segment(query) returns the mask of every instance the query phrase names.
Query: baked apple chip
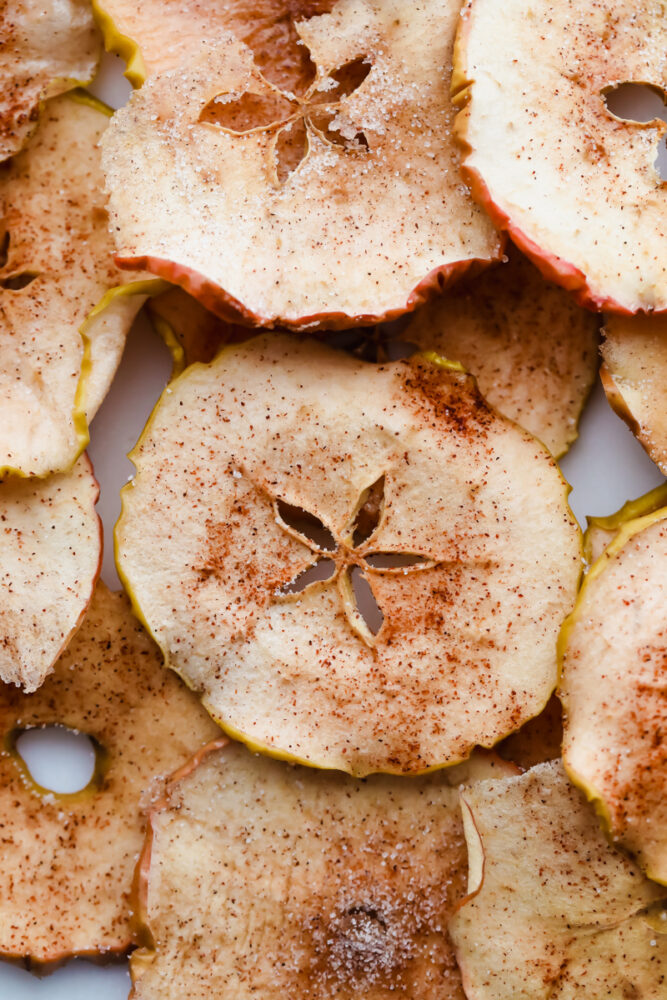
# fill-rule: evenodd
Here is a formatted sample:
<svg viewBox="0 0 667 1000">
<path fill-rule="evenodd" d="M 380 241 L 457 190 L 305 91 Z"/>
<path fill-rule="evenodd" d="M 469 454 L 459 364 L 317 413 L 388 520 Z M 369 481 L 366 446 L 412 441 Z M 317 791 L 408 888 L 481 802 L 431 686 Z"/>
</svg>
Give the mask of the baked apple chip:
<svg viewBox="0 0 667 1000">
<path fill-rule="evenodd" d="M 464 151 L 464 174 L 477 201 L 547 275 L 575 293 L 581 304 L 618 313 L 667 310 L 667 188 L 654 165 L 667 128 L 662 116 L 640 121 L 622 118 L 610 110 L 612 92 L 623 82 L 648 85 L 664 100 L 667 89 L 667 23 L 660 3 L 637 4 L 631 0 L 553 0 L 536 6 L 531 0 L 503 2 L 501 18 L 496 0 L 466 0 L 458 33 L 452 89 L 454 102 L 461 108 L 455 128 Z"/>
<path fill-rule="evenodd" d="M 487 406 L 469 375 L 434 357 L 419 357 L 377 368 L 310 339 L 266 334 L 222 351 L 210 366 L 194 365 L 167 388 L 132 456 L 138 474 L 123 492 L 123 507 L 116 534 L 118 566 L 136 606 L 172 666 L 203 699 L 210 712 L 229 734 L 272 754 L 355 773 L 419 771 L 460 761 L 477 745 L 490 746 L 541 711 L 556 684 L 556 637 L 573 604 L 581 568 L 580 534 L 566 502 L 567 487 L 543 445 Z"/>
<path fill-rule="evenodd" d="M 135 281 L 115 267 L 106 211 L 98 141 L 108 124 L 110 111 L 89 96 L 77 91 L 46 103 L 40 126 L 23 151 L 2 167 L 0 184 L 0 469 L 38 477 L 69 468 L 88 441 L 88 426 L 115 373 L 131 323 L 155 282 Z"/>
<path fill-rule="evenodd" d="M 569 784 L 559 761 L 539 765 L 519 777 L 479 782 L 461 793 L 470 870 L 469 896 L 449 924 L 468 1000 L 572 1000 L 585 996 L 587 1000 L 634 998 L 657 1000 L 663 996 L 667 979 L 667 918 L 665 890 L 645 879 L 631 859 L 609 845 L 580 792 Z"/>
<path fill-rule="evenodd" d="M 36 694 L 25 695 L 8 686 L 0 688 L 0 718 L 4 749 L 0 755 L 0 885 L 0 953 L 49 963 L 71 955 L 125 950 L 133 940 L 130 897 L 134 866 L 145 834 L 142 806 L 147 806 L 160 776 L 170 773 L 216 735 L 217 729 L 196 700 L 160 662 L 159 653 L 132 614 L 127 598 L 99 584 L 81 629 L 61 657 L 54 672 Z M 17 738 L 27 730 L 56 724 L 87 734 L 96 746 L 96 769 L 90 784 L 79 793 L 58 795 L 36 785 L 16 749 Z"/>
<path fill-rule="evenodd" d="M 603 361 L 601 376 L 607 397 L 614 409 L 627 423 L 646 451 L 663 473 L 667 473 L 667 316 L 660 315 L 630 317 L 608 315 L 605 320 L 604 339 L 601 349 Z"/>
<path fill-rule="evenodd" d="M 40 102 L 92 80 L 101 52 L 101 39 L 95 26 L 89 0 L 4 0 L 0 9 L 0 36 L 2 40 L 0 51 L 0 162 L 20 150 L 37 124 Z"/>
<path fill-rule="evenodd" d="M 0 576 L 0 680 L 34 691 L 51 671 L 58 656 L 78 627 L 90 602 L 101 565 L 102 553 L 101 525 L 95 510 L 99 489 L 88 458 L 83 455 L 70 472 L 41 480 L 0 478 L 0 516 L 3 544 L 3 568 Z"/>
<path fill-rule="evenodd" d="M 362 781 L 339 774 L 293 767 L 250 754 L 239 745 L 212 746 L 171 782 L 165 800 L 151 815 L 149 834 L 138 870 L 139 912 L 149 946 L 134 953 L 131 960 L 135 1000 L 180 1000 L 184 997 L 301 998 L 353 997 L 380 1000 L 393 996 L 426 1000 L 464 1000 L 459 973 L 446 932 L 447 921 L 465 890 L 466 858 L 457 784 L 511 772 L 510 766 L 481 756 L 448 771 L 408 781 L 382 775 Z"/>
<path fill-rule="evenodd" d="M 605 516 L 588 516 L 587 521 L 587 527 L 584 537 L 584 553 L 587 564 L 591 566 L 602 554 L 605 549 L 627 522 L 654 513 L 663 507 L 667 507 L 667 483 L 663 483 L 647 493 L 637 498 L 629 500 L 615 513 Z"/>
<path fill-rule="evenodd" d="M 303 95 L 280 90 L 258 69 L 251 50 L 229 34 L 204 49 L 184 67 L 151 77 L 115 116 L 103 142 L 111 214 L 121 266 L 141 267 L 180 285 L 224 318 L 241 318 L 248 326 L 346 327 L 404 314 L 473 262 L 497 259 L 501 248 L 500 237 L 461 184 L 451 125 L 453 114 L 447 90 L 459 0 L 427 0 L 403 12 L 392 0 L 340 0 L 331 13 L 296 22 L 295 29 L 318 72 Z"/>
<path fill-rule="evenodd" d="M 569 773 L 595 804 L 614 839 L 634 854 L 650 877 L 667 884 L 667 736 L 667 702 L 665 698 L 665 669 L 667 661 L 667 506 L 625 524 L 589 572 L 573 613 L 563 629 L 562 677 L 559 691 L 565 714 L 563 757 Z"/>
</svg>

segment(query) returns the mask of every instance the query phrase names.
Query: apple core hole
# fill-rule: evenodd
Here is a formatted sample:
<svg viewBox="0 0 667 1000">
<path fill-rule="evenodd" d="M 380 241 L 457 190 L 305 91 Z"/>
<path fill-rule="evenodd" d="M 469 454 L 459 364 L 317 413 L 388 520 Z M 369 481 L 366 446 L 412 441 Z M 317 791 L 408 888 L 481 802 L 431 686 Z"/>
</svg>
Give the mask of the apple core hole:
<svg viewBox="0 0 667 1000">
<path fill-rule="evenodd" d="M 276 504 L 279 517 L 285 525 L 308 540 L 318 549 L 331 552 L 336 550 L 337 544 L 331 532 L 317 517 L 303 509 L 279 499 Z"/>
<path fill-rule="evenodd" d="M 607 90 L 602 94 L 607 110 L 619 120 L 644 124 L 656 120 L 661 120 L 667 123 L 667 96 L 661 88 L 642 83 L 625 82 Z M 662 181 L 667 180 L 667 145 L 664 135 L 658 148 L 655 166 Z"/>
<path fill-rule="evenodd" d="M 379 525 L 383 510 L 384 504 L 385 478 L 383 475 L 366 490 L 364 498 L 356 516 L 353 531 L 352 543 L 355 548 L 366 542 L 373 534 Z"/>
<path fill-rule="evenodd" d="M 97 753 L 93 740 L 86 734 L 58 725 L 21 730 L 13 739 L 16 752 L 25 765 L 33 781 L 42 788 L 60 794 L 73 794 L 86 788 L 92 780 L 96 769 Z"/>
<path fill-rule="evenodd" d="M 366 557 L 366 562 L 371 568 L 378 569 L 402 569 L 422 565 L 429 562 L 425 557 L 406 553 L 372 553 Z"/>
<path fill-rule="evenodd" d="M 378 634 L 384 621 L 384 615 L 378 604 L 368 581 L 359 567 L 355 565 L 350 571 L 350 580 L 357 609 L 373 637 Z"/>
<path fill-rule="evenodd" d="M 277 591 L 278 595 L 288 595 L 303 592 L 310 585 L 317 582 L 323 582 L 329 580 L 335 575 L 336 569 L 336 565 L 333 559 L 324 558 L 319 560 L 315 563 L 299 574 L 289 583 L 281 588 Z"/>
<path fill-rule="evenodd" d="M 0 287 L 10 290 L 20 290 L 26 287 L 32 283 L 38 275 L 32 272 L 23 272 L 16 275 L 10 276 L 4 279 L 0 280 Z"/>
</svg>

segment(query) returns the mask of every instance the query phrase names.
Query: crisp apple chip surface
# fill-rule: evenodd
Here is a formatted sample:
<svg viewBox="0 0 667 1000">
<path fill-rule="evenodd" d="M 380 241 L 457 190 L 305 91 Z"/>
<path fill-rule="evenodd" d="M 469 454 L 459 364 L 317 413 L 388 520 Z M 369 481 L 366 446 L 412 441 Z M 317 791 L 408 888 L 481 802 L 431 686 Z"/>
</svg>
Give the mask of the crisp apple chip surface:
<svg viewBox="0 0 667 1000">
<path fill-rule="evenodd" d="M 604 329 L 605 337 L 602 346 L 603 365 L 601 372 L 603 384 L 611 405 L 629 425 L 646 451 L 663 473 L 667 473 L 667 315 L 630 317 L 607 316 Z"/>
<path fill-rule="evenodd" d="M 150 831 L 139 868 L 139 913 L 152 947 L 136 952 L 131 960 L 135 1000 L 198 1000 L 215 996 L 272 1000 L 287 996 L 315 1000 L 332 997 L 386 1000 L 395 996 L 428 1000 L 464 1000 L 460 977 L 445 928 L 456 904 L 465 895 L 466 858 L 457 784 L 513 772 L 510 765 L 481 756 L 447 772 L 409 780 L 379 775 L 361 782 L 343 775 L 293 767 L 252 754 L 235 744 L 209 750 L 169 786 L 165 802 L 151 816 Z"/>
<path fill-rule="evenodd" d="M 0 576 L 0 680 L 34 691 L 42 682 L 81 621 L 92 596 L 102 559 L 101 525 L 95 510 L 99 489 L 88 460 L 84 455 L 69 473 L 56 475 L 44 481 L 9 478 L 0 479 L 0 520 L 3 530 L 3 567 Z"/>
<path fill-rule="evenodd" d="M 0 834 L 3 840 L 0 861 L 0 953 L 47 963 L 72 954 L 125 950 L 132 941 L 130 894 L 134 865 L 145 834 L 142 808 L 147 805 L 155 782 L 175 769 L 219 732 L 197 701 L 161 663 L 159 652 L 136 620 L 125 595 L 110 592 L 100 583 L 81 629 L 61 657 L 53 673 L 36 694 L 24 695 L 8 685 L 0 689 L 0 720 L 5 748 L 0 757 Z M 24 730 L 57 724 L 89 735 L 97 745 L 97 767 L 89 787 L 75 794 L 57 794 L 36 786 L 15 748 L 17 738 Z"/>
<path fill-rule="evenodd" d="M 69 468 L 88 439 L 87 426 L 105 394 L 119 362 L 129 328 L 151 283 L 130 282 L 114 293 L 110 290 L 130 279 L 113 264 L 113 242 L 109 233 L 98 142 L 110 119 L 103 106 L 79 93 L 60 97 L 46 103 L 40 126 L 24 149 L 5 166 L 0 177 L 0 230 L 3 236 L 0 263 L 0 468 L 38 477 Z"/>
<path fill-rule="evenodd" d="M 481 392 L 491 404 L 539 438 L 557 457 L 565 453 L 576 437 L 579 416 L 592 386 L 597 369 L 598 322 L 594 316 L 579 307 L 566 292 L 545 280 L 525 258 L 513 249 L 508 263 L 486 271 L 481 277 L 458 285 L 419 309 L 400 335 L 402 339 L 459 362 L 476 376 Z"/>
<path fill-rule="evenodd" d="M 631 0 L 507 0 L 500 16 L 497 0 L 467 0 L 458 36 L 453 85 L 454 99 L 462 108 L 455 127 L 465 151 L 464 173 L 476 198 L 544 272 L 571 290 L 588 306 L 626 313 L 667 310 L 667 189 L 654 165 L 667 128 L 661 119 L 639 122 L 616 117 L 608 108 L 604 98 L 622 82 L 649 85 L 664 96 L 667 85 L 667 23 L 662 3 L 636 3 Z"/>
<path fill-rule="evenodd" d="M 559 761 L 538 765 L 522 776 L 480 782 L 462 792 L 470 871 L 468 898 L 449 924 L 468 1000 L 585 1000 L 662 999 L 667 985 L 667 927 L 664 889 L 648 881 L 632 861 L 608 844 L 594 814 L 579 791 L 569 784 Z"/>
<path fill-rule="evenodd" d="M 667 740 L 667 704 L 665 700 L 665 668 L 667 661 L 667 507 L 626 524 L 590 571 L 574 611 L 563 631 L 563 673 L 560 690 L 565 712 L 563 757 L 571 775 L 595 803 L 614 837 L 636 856 L 652 878 L 667 884 Z"/>
<path fill-rule="evenodd" d="M 396 0 L 341 0 L 331 13 L 296 22 L 296 29 L 318 72 L 306 93 L 297 97 L 272 85 L 256 67 L 252 51 L 230 35 L 205 48 L 184 67 L 150 78 L 113 120 L 103 142 L 111 215 L 122 265 L 143 268 L 183 286 L 215 312 L 242 318 L 248 325 L 347 326 L 405 313 L 474 260 L 490 261 L 500 254 L 500 240 L 486 216 L 475 206 L 460 179 L 448 90 L 454 32 L 459 10 L 458 0 L 422 0 L 408 9 Z"/>
<path fill-rule="evenodd" d="M 138 474 L 125 491 L 116 537 L 119 568 L 137 606 L 172 667 L 201 695 L 214 717 L 229 732 L 272 753 L 357 773 L 417 771 L 462 760 L 477 745 L 490 746 L 541 710 L 556 684 L 556 633 L 574 601 L 581 565 L 580 535 L 566 501 L 566 485 L 542 444 L 487 407 L 470 376 L 425 357 L 376 368 L 308 339 L 265 335 L 222 351 L 210 366 L 194 365 L 167 388 L 132 456 Z"/>
<path fill-rule="evenodd" d="M 101 53 L 101 39 L 95 26 L 89 0 L 4 0 L 0 6 L 0 34 L 2 41 L 0 52 L 0 161 L 8 158 L 22 147 L 37 124 L 40 102 L 92 79 Z"/>
</svg>

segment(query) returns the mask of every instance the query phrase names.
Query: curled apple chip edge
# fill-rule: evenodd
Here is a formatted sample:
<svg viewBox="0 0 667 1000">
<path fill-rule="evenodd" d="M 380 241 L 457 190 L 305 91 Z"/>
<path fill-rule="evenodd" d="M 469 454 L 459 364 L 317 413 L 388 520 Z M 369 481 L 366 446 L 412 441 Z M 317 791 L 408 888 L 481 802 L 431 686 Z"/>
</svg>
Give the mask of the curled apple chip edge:
<svg viewBox="0 0 667 1000">
<path fill-rule="evenodd" d="M 567 504 L 568 487 L 542 444 L 488 407 L 462 368 L 425 355 L 377 369 L 312 340 L 266 335 L 223 350 L 211 365 L 193 365 L 167 388 L 131 456 L 137 472 L 122 494 L 122 510 L 115 535 L 117 567 L 136 609 L 162 649 L 166 662 L 186 680 L 227 734 L 271 755 L 354 773 L 415 773 L 465 760 L 475 745 L 490 747 L 542 710 L 557 683 L 556 636 L 575 599 L 581 571 L 581 535 Z M 335 408 L 328 388 L 337 384 Z"/>
<path fill-rule="evenodd" d="M 317 67 L 317 76 L 304 96 L 287 94 L 268 82 L 255 66 L 251 50 L 229 35 L 212 45 L 203 45 L 186 67 L 150 77 L 115 116 L 103 140 L 104 162 L 120 266 L 144 268 L 186 289 L 212 311 L 251 326 L 303 328 L 360 326 L 406 313 L 463 271 L 499 258 L 503 240 L 470 197 L 459 179 L 458 156 L 449 126 L 453 112 L 441 77 L 450 60 L 459 3 L 454 0 L 429 0 L 402 20 L 387 0 L 340 0 L 333 11 L 295 24 Z M 207 217 L 207 226 L 192 227 L 193 214 Z M 181 238 L 186 216 L 188 240 Z"/>
<path fill-rule="evenodd" d="M 580 3 L 576 0 L 553 0 L 538 13 L 527 0 L 509 0 L 499 21 L 493 0 L 467 0 L 462 11 L 455 48 L 452 99 L 459 110 L 454 129 L 463 154 L 462 171 L 474 198 L 546 276 L 571 291 L 583 306 L 616 313 L 663 312 L 667 309 L 667 266 L 662 223 L 667 215 L 667 192 L 654 164 L 667 127 L 660 119 L 644 122 L 621 119 L 606 108 L 606 95 L 623 81 L 650 85 L 664 94 L 667 87 L 663 58 L 666 40 L 664 19 L 655 4 L 638 9 L 630 0 Z"/>
<path fill-rule="evenodd" d="M 647 453 L 663 473 L 667 475 L 667 417 L 665 413 L 665 398 L 667 391 L 667 315 L 659 315 L 630 317 L 609 315 L 605 318 L 603 330 L 601 380 L 609 402 L 617 413 L 629 426 Z"/>
<path fill-rule="evenodd" d="M 573 611 L 564 625 L 559 642 L 561 673 L 558 692 L 564 708 L 563 760 L 570 776 L 592 802 L 610 836 L 635 856 L 650 878 L 667 885 L 667 809 L 664 804 L 664 788 L 667 781 L 667 753 L 662 735 L 667 719 L 664 701 L 664 666 L 667 649 L 667 506 L 625 523 L 587 574 Z"/>
<path fill-rule="evenodd" d="M 3 39 L 0 64 L 0 162 L 20 151 L 38 124 L 44 101 L 92 80 L 101 55 L 101 40 L 95 25 L 88 0 L 5 0 L 0 15 L 0 29 Z"/>
<path fill-rule="evenodd" d="M 0 518 L 3 524 L 3 570 L 0 575 L 1 607 L 0 680 L 33 691 L 40 686 L 83 619 L 100 572 L 102 556 L 102 527 L 94 506 L 100 493 L 90 462 L 85 454 L 76 463 L 71 471 L 42 480 L 7 477 L 0 479 Z"/>
<path fill-rule="evenodd" d="M 456 912 L 449 927 L 468 1000 L 542 1000 L 546 996 L 559 1000 L 580 998 L 583 983 L 589 1000 L 626 995 L 657 998 L 667 976 L 667 895 L 664 889 L 646 879 L 631 859 L 608 843 L 594 814 L 577 788 L 570 784 L 559 760 L 537 765 L 519 777 L 479 782 L 461 793 L 470 868 L 469 895 Z"/>
<path fill-rule="evenodd" d="M 604 516 L 587 516 L 587 528 L 584 534 L 584 553 L 586 562 L 589 568 L 593 566 L 610 543 L 627 522 L 652 514 L 663 507 L 667 507 L 667 483 L 663 483 L 638 498 L 629 500 L 617 511 L 610 515 Z"/>
<path fill-rule="evenodd" d="M 105 395 L 120 359 L 128 331 L 146 296 L 166 286 L 150 276 L 123 273 L 113 263 L 113 243 L 108 227 L 98 142 L 112 111 L 83 91 L 73 91 L 45 103 L 40 124 L 22 151 L 6 163 L 0 185 L 2 251 L 0 263 L 0 376 L 1 398 L 0 473 L 41 477 L 70 468 L 89 441 L 88 424 Z"/>
<path fill-rule="evenodd" d="M 516 773 L 516 769 L 491 754 L 478 754 L 457 768 L 408 781 L 382 775 L 361 781 L 339 773 L 289 767 L 222 740 L 203 750 L 169 782 L 164 798 L 151 812 L 144 849 L 137 867 L 136 905 L 145 945 L 131 955 L 134 1000 L 181 998 L 198 989 L 204 995 L 262 996 L 268 998 L 290 995 L 362 995 L 370 1000 L 387 996 L 389 990 L 430 1000 L 463 1000 L 460 978 L 446 933 L 447 919 L 464 892 L 467 868 L 459 802 L 459 784 Z M 183 916 L 196 913 L 201 916 L 183 925 Z M 305 875 L 295 880 L 294 867 Z"/>
<path fill-rule="evenodd" d="M 75 955 L 124 952 L 136 939 L 131 902 L 134 867 L 145 834 L 145 811 L 162 793 L 161 782 L 200 747 L 214 739 L 218 730 L 199 703 L 162 663 L 159 652 L 137 621 L 124 594 L 111 592 L 99 581 L 82 626 L 57 663 L 53 673 L 36 693 L 27 695 L 9 686 L 0 687 L 0 712 L 4 748 L 0 754 L 3 849 L 0 861 L 0 879 L 13 889 L 0 898 L 0 955 L 12 958 L 29 958 L 36 963 L 51 963 Z M 96 749 L 96 767 L 91 783 L 78 793 L 60 794 L 38 786 L 17 751 L 17 739 L 25 730 L 58 725 L 88 735 Z"/>
</svg>

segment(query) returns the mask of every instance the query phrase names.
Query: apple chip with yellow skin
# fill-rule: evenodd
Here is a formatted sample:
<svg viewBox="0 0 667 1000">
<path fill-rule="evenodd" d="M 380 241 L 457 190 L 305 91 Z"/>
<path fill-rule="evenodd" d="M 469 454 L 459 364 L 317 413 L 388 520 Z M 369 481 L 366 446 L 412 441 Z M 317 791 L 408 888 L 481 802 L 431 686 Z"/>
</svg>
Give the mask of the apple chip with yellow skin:
<svg viewBox="0 0 667 1000">
<path fill-rule="evenodd" d="M 95 26 L 89 0 L 4 0 L 0 6 L 0 36 L 3 41 L 0 50 L 0 160 L 5 160 L 20 150 L 37 124 L 40 102 L 69 90 L 79 83 L 85 83 L 93 78 L 101 52 L 101 39 Z"/>
<path fill-rule="evenodd" d="M 667 507 L 667 483 L 664 483 L 640 497 L 628 501 L 615 513 L 605 516 L 593 516 L 587 517 L 587 527 L 584 537 L 584 552 L 586 561 L 590 567 L 597 560 L 627 522 L 654 513 L 663 507 Z"/>
<path fill-rule="evenodd" d="M 143 810 L 160 776 L 166 776 L 220 732 L 194 698 L 172 673 L 163 669 L 157 649 L 132 614 L 127 598 L 99 584 L 81 629 L 58 661 L 54 673 L 35 694 L 25 695 L 8 686 L 0 688 L 0 717 L 4 748 L 0 756 L 0 832 L 3 847 L 0 862 L 0 954 L 48 963 L 71 955 L 125 950 L 133 941 L 131 893 L 134 866 L 143 841 L 145 824 Z M 58 725 L 87 734 L 97 747 L 97 766 L 91 782 L 83 791 L 69 795 L 49 792 L 35 784 L 16 750 L 16 739 L 27 729 Z"/>
<path fill-rule="evenodd" d="M 321 1000 L 329 997 L 385 1000 L 395 996 L 428 1000 L 464 1000 L 460 977 L 446 932 L 448 919 L 465 892 L 466 854 L 459 805 L 458 784 L 514 772 L 510 765 L 481 755 L 452 770 L 408 781 L 383 775 L 359 781 L 340 774 L 293 767 L 251 754 L 238 745 L 212 746 L 171 782 L 164 802 L 151 815 L 149 834 L 138 871 L 138 909 L 148 947 L 135 952 L 131 960 L 135 1000 L 174 1000 L 224 996 L 276 1000 L 284 996 Z"/>
<path fill-rule="evenodd" d="M 634 854 L 650 877 L 667 884 L 667 705 L 665 698 L 665 671 L 667 663 L 667 507 L 625 524 L 590 570 L 573 612 L 564 627 L 562 637 L 562 677 L 559 691 L 565 714 L 563 757 L 569 773 L 595 804 L 614 839 Z"/>
<path fill-rule="evenodd" d="M 605 318 L 604 339 L 601 349 L 603 361 L 601 372 L 602 382 L 609 401 L 618 414 L 626 421 L 646 451 L 663 473 L 667 474 L 667 327 L 667 315 L 627 317 L 609 315 Z"/>
<path fill-rule="evenodd" d="M 70 472 L 53 476 L 44 481 L 9 478 L 0 479 L 0 519 L 3 543 L 3 566 L 0 578 L 0 680 L 34 691 L 51 671 L 57 658 L 79 625 L 90 602 L 101 565 L 102 553 L 101 525 L 95 510 L 99 489 L 88 458 L 83 456 Z"/>
<path fill-rule="evenodd" d="M 642 122 L 617 117 L 607 106 L 608 94 L 623 82 L 650 86 L 664 97 L 667 87 L 667 24 L 662 3 L 637 4 L 631 0 L 510 0 L 502 5 L 501 18 L 496 0 L 466 0 L 458 33 L 452 89 L 454 102 L 461 108 L 455 127 L 464 152 L 463 172 L 477 201 L 547 275 L 575 293 L 582 305 L 623 313 L 667 310 L 667 188 L 654 165 L 667 127 L 660 117 Z"/>
<path fill-rule="evenodd" d="M 256 67 L 252 51 L 231 35 L 205 47 L 183 67 L 150 78 L 114 118 L 102 144 L 120 265 L 144 268 L 185 288 L 211 310 L 253 326 L 344 327 L 404 314 L 472 263 L 499 257 L 501 240 L 461 184 L 451 126 L 453 113 L 447 92 L 458 0 L 425 0 L 407 10 L 398 0 L 340 0 L 331 13 L 296 22 L 296 30 L 318 71 L 308 91 L 298 96 L 276 88 Z"/>
<path fill-rule="evenodd" d="M 609 845 L 595 817 L 578 790 L 569 783 L 559 761 L 538 765 L 519 777 L 482 781 L 462 792 L 462 804 L 469 860 L 469 896 L 449 924 L 467 1000 L 572 1000 L 585 996 L 587 1000 L 633 997 L 637 1000 L 661 1000 L 667 984 L 667 919 L 665 890 L 646 879 L 630 859 Z"/>
<path fill-rule="evenodd" d="M 106 211 L 98 142 L 109 121 L 109 109 L 79 92 L 47 102 L 40 126 L 23 151 L 5 165 L 0 178 L 0 231 L 3 235 L 0 268 L 0 468 L 24 475 L 44 476 L 70 467 L 88 440 L 88 426 L 115 373 L 131 323 L 154 282 L 134 282 L 114 265 Z"/>
<path fill-rule="evenodd" d="M 269 753 L 361 774 L 377 771 L 408 773 L 461 761 L 477 745 L 490 746 L 541 710 L 556 684 L 556 637 L 576 594 L 581 565 L 580 535 L 567 504 L 567 488 L 546 449 L 535 439 L 487 407 L 470 375 L 432 358 L 421 357 L 377 368 L 311 340 L 265 335 L 222 351 L 210 366 L 193 365 L 165 391 L 131 457 L 138 474 L 123 492 L 123 508 L 116 532 L 118 566 L 136 606 L 172 666 L 202 697 L 211 714 L 229 733 Z"/>
</svg>

